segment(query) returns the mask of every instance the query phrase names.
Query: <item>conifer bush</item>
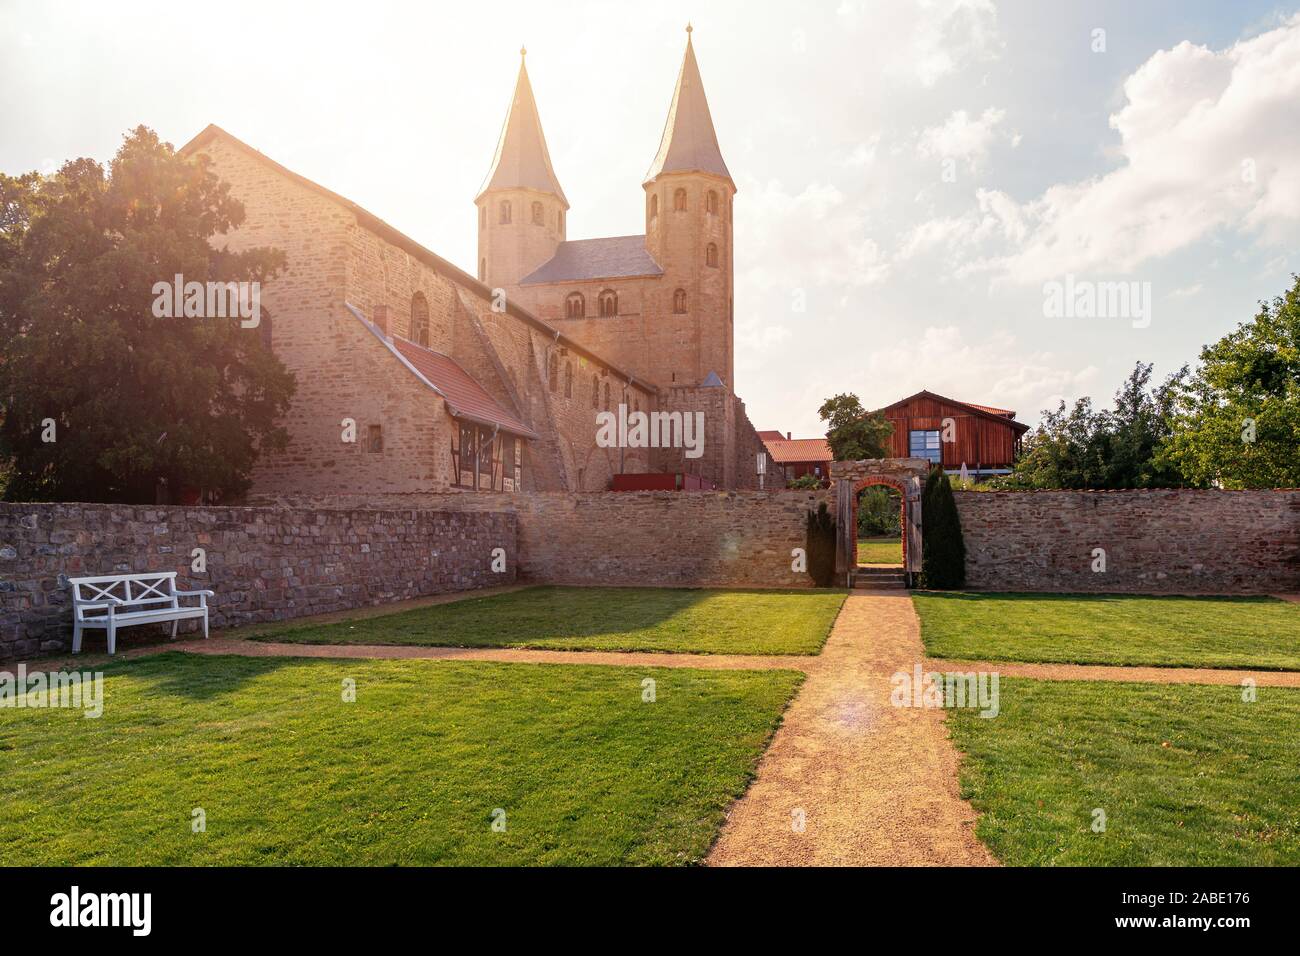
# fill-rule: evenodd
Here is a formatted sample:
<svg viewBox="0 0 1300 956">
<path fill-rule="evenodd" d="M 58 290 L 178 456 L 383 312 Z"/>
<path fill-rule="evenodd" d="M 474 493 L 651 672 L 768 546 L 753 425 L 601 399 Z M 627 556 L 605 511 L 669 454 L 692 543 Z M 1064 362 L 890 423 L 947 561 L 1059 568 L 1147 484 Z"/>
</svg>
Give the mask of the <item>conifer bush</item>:
<svg viewBox="0 0 1300 956">
<path fill-rule="evenodd" d="M 940 467 L 935 467 L 929 474 L 922 497 L 922 545 L 921 586 L 927 589 L 936 590 L 960 589 L 964 584 L 965 550 L 959 518 L 949 479 Z"/>
</svg>

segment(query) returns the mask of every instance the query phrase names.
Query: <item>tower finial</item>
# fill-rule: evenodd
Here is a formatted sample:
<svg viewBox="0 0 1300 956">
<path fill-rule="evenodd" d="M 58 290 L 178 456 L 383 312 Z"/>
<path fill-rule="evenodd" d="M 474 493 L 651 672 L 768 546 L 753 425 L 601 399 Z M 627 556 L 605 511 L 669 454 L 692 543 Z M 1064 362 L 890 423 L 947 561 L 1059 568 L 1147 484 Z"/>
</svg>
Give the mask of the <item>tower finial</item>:
<svg viewBox="0 0 1300 956">
<path fill-rule="evenodd" d="M 527 53 L 526 46 L 521 45 L 520 52 L 521 58 L 525 58 Z"/>
<path fill-rule="evenodd" d="M 692 26 L 689 21 L 686 27 L 686 31 L 688 35 L 692 33 L 694 28 Z"/>
</svg>

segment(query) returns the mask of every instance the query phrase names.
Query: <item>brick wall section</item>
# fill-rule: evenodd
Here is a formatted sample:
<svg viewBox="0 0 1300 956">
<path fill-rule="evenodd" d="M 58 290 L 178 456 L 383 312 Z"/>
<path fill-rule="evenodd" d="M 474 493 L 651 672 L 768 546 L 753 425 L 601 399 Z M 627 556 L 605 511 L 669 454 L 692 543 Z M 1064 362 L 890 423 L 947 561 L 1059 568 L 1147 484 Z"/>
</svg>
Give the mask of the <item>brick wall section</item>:
<svg viewBox="0 0 1300 956">
<path fill-rule="evenodd" d="M 507 512 L 416 510 L 297 509 L 0 503 L 0 660 L 71 647 L 71 595 L 65 576 L 176 570 L 180 589 L 213 589 L 211 623 L 218 627 L 256 623 L 385 603 L 421 596 L 511 583 L 515 580 L 516 516 Z M 510 557 L 505 574 L 491 572 L 491 550 L 502 546 Z M 206 550 L 207 574 L 190 573 L 191 553 L 198 546 Z"/>
<path fill-rule="evenodd" d="M 1300 591 L 1300 490 L 1231 491 L 1178 489 L 1117 491 L 961 492 L 955 494 L 967 553 L 967 586 L 973 589 L 1013 591 L 1199 593 L 1271 593 Z M 1092 572 L 1093 548 L 1106 549 L 1106 573 Z"/>
</svg>

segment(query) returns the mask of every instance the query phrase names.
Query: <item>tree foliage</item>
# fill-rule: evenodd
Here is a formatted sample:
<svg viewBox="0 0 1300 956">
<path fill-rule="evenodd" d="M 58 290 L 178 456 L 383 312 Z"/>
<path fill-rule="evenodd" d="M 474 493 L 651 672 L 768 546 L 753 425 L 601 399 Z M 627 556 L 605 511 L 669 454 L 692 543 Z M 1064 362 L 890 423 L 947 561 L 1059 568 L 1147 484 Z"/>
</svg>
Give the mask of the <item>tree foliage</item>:
<svg viewBox="0 0 1300 956">
<path fill-rule="evenodd" d="M 147 128 L 141 126 L 129 134 L 107 170 L 91 159 L 70 160 L 54 175 L 0 176 L 0 451 L 10 470 L 5 496 L 14 500 L 152 501 L 160 478 L 176 491 L 186 486 L 235 494 L 244 490 L 259 451 L 283 446 L 288 435 L 274 422 L 286 410 L 295 385 L 292 376 L 263 343 L 259 328 L 242 328 L 238 319 L 157 318 L 153 315 L 154 285 L 182 274 L 185 281 L 265 282 L 285 266 L 284 254 L 264 247 L 238 252 L 214 248 L 208 240 L 240 226 L 245 212 L 202 159 L 185 160 Z"/>
<path fill-rule="evenodd" d="M 921 586 L 927 589 L 938 590 L 960 589 L 965 583 L 965 549 L 959 516 L 948 477 L 939 466 L 929 472 L 922 496 L 922 543 Z"/>
<path fill-rule="evenodd" d="M 878 412 L 867 413 L 856 395 L 851 393 L 842 393 L 825 400 L 818 411 L 819 416 L 828 426 L 826 437 L 836 461 L 850 461 L 883 458 L 888 454 L 892 425 Z"/>
<path fill-rule="evenodd" d="M 1163 459 L 1195 482 L 1230 488 L 1300 487 L 1300 276 L 1295 276 L 1292 287 L 1270 302 L 1261 302 L 1257 315 L 1200 352 L 1201 365 L 1179 389 L 1174 411 L 1172 433 L 1163 451 Z"/>
</svg>

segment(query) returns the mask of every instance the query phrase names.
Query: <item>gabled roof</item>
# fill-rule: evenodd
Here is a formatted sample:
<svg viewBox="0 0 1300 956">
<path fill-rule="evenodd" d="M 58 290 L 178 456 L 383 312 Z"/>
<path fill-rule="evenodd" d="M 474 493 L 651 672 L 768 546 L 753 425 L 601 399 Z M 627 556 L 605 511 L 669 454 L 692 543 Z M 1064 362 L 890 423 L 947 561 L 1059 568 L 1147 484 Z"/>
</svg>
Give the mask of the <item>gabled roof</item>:
<svg viewBox="0 0 1300 956">
<path fill-rule="evenodd" d="M 521 285 L 528 285 L 610 278 L 621 278 L 662 275 L 663 271 L 646 248 L 644 235 L 567 241 L 560 243 L 553 257 L 521 280 Z"/>
<path fill-rule="evenodd" d="M 436 394 L 444 399 L 449 414 L 456 418 L 508 432 L 530 439 L 537 439 L 539 435 L 503 407 L 451 357 L 397 336 L 390 337 L 366 319 L 357 308 L 345 302 L 347 308 L 403 365 Z"/>
<path fill-rule="evenodd" d="M 927 398 L 967 409 L 975 416 L 1009 425 L 1019 433 L 1023 433 L 1029 430 L 1029 426 L 1014 420 L 1014 411 L 978 405 L 953 399 L 926 390 L 922 390 L 910 396 L 877 410 L 882 413 L 886 413 L 919 398 Z"/>
<path fill-rule="evenodd" d="M 503 126 L 491 167 L 477 196 L 476 201 L 489 190 L 497 188 L 529 188 L 556 195 L 567 209 L 569 205 L 552 167 L 535 100 L 521 50 L 521 62 L 515 90 Z"/>
<path fill-rule="evenodd" d="M 688 42 L 658 152 L 645 178 L 647 184 L 662 174 L 674 172 L 700 172 L 716 175 L 732 183 L 730 174 L 721 154 L 688 28 Z"/>
<path fill-rule="evenodd" d="M 777 440 L 786 440 L 786 435 L 780 431 L 774 430 L 761 430 L 757 432 L 758 437 L 766 442 L 768 439 Z"/>
<path fill-rule="evenodd" d="M 764 443 L 772 460 L 779 464 L 806 462 L 833 461 L 833 452 L 824 438 L 802 439 L 787 439 L 783 438 L 769 439 L 764 438 Z"/>
<path fill-rule="evenodd" d="M 361 206 L 278 163 L 215 124 L 209 125 L 177 151 L 179 155 L 188 156 L 201 150 L 204 145 L 215 138 L 221 138 L 278 173 L 306 188 L 334 202 L 354 215 L 360 225 L 432 269 L 435 273 L 469 290 L 487 304 L 496 301 L 491 288 L 401 232 Z M 542 332 L 552 340 L 606 368 L 625 381 L 633 380 L 630 374 L 559 331 L 516 303 L 512 297 L 505 301 L 506 313 Z M 652 383 L 637 380 L 638 386 L 653 394 L 659 391 Z"/>
</svg>

